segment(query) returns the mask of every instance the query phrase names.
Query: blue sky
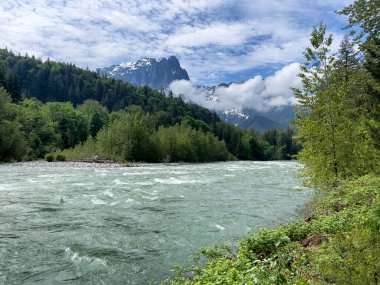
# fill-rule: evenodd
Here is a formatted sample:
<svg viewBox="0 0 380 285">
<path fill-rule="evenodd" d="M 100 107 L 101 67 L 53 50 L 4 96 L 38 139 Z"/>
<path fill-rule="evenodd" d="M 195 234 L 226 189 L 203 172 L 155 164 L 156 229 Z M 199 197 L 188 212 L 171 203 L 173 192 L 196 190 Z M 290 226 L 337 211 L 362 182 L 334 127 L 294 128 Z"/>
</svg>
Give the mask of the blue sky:
<svg viewBox="0 0 380 285">
<path fill-rule="evenodd" d="M 336 38 L 335 48 L 345 32 L 340 29 L 345 25 L 345 18 L 334 13 L 354 1 L 344 0 L 240 0 L 236 1 L 218 0 L 134 0 L 115 1 L 95 0 L 90 1 L 78 0 L 57 1 L 53 0 L 2 0 L 0 4 L 0 43 L 16 52 L 33 54 L 39 57 L 74 63 L 79 66 L 93 69 L 123 62 L 136 60 L 142 57 L 159 57 L 176 55 L 194 83 L 208 85 L 234 81 L 239 82 L 251 79 L 258 75 L 266 77 L 287 66 L 302 61 L 302 53 L 307 45 L 312 26 L 317 25 L 323 20 Z"/>
</svg>

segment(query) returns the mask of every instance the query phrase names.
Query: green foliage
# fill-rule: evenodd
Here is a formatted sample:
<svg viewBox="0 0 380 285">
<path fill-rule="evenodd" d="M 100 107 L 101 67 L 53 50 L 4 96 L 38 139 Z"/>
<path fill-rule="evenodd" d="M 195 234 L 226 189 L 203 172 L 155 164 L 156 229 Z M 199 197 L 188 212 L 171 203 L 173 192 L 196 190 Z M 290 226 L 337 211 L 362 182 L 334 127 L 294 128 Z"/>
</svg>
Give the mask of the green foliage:
<svg viewBox="0 0 380 285">
<path fill-rule="evenodd" d="M 45 160 L 48 162 L 52 162 L 56 159 L 55 158 L 54 154 L 48 153 L 50 154 L 46 154 L 45 156 Z"/>
<path fill-rule="evenodd" d="M 95 139 L 90 137 L 84 144 L 78 145 L 73 149 L 64 152 L 67 157 L 73 159 L 79 159 L 97 157 L 110 159 L 120 161 L 175 162 L 179 161 L 196 162 L 227 160 L 232 158 L 225 146 L 224 142 L 220 141 L 210 133 L 205 133 L 199 130 L 193 129 L 185 124 L 177 125 L 170 127 L 160 127 L 158 131 L 155 131 L 150 116 L 142 114 L 140 111 L 120 114 L 120 116 L 113 121 L 109 127 L 100 131 Z"/>
<path fill-rule="evenodd" d="M 240 240 L 237 248 L 233 249 L 229 246 L 218 246 L 213 249 L 202 249 L 198 257 L 199 265 L 182 270 L 182 275 L 177 273 L 176 277 L 165 281 L 164 284 L 332 284 L 364 284 L 377 284 L 375 279 L 379 276 L 380 224 L 380 177 L 374 176 L 365 176 L 355 181 L 342 183 L 339 187 L 333 189 L 314 201 L 314 213 L 310 221 L 299 221 L 286 225 L 281 226 L 275 230 L 262 229 L 257 233 L 250 234 Z M 190 278 L 186 278 L 190 272 L 194 273 Z"/>
<path fill-rule="evenodd" d="M 86 140 L 88 136 L 89 130 L 88 122 L 83 115 L 79 111 L 75 110 L 71 103 L 47 103 L 46 105 L 49 115 L 53 122 L 57 124 L 57 128 L 61 138 L 61 148 L 68 148 L 73 147 L 77 144 L 82 142 Z"/>
<path fill-rule="evenodd" d="M 12 99 L 12 101 L 16 102 L 20 100 L 21 98 L 21 86 L 17 77 L 13 72 L 3 66 L 0 65 L 0 86 L 3 86 L 9 93 Z"/>
<path fill-rule="evenodd" d="M 35 99 L 26 99 L 19 104 L 18 109 L 18 114 L 16 120 L 21 124 L 21 129 L 26 135 L 28 148 L 27 155 L 28 159 L 33 159 L 42 158 L 47 153 L 55 150 L 59 145 L 61 141 L 60 137 L 57 132 L 57 124 L 52 121 L 50 116 L 43 104 Z"/>
<path fill-rule="evenodd" d="M 356 228 L 350 232 L 336 235 L 322 245 L 318 255 L 314 257 L 314 261 L 318 266 L 320 273 L 326 281 L 339 285 L 350 284 L 378 284 L 380 273 L 380 233 L 372 231 L 366 228 Z"/>
<path fill-rule="evenodd" d="M 262 145 L 263 151 L 266 159 L 273 160 L 289 160 L 294 158 L 297 153 L 301 150 L 301 146 L 298 144 L 297 140 L 294 139 L 295 133 L 291 128 L 286 130 L 269 130 L 264 133 L 261 138 L 263 142 Z"/>
<path fill-rule="evenodd" d="M 11 120 L 19 122 L 22 130 L 26 134 L 27 146 L 26 159 L 35 159 L 43 157 L 47 153 L 61 149 L 65 149 L 76 157 L 83 156 L 73 149 L 76 145 L 79 150 L 89 136 L 96 138 L 101 131 L 102 144 L 107 144 L 105 137 L 109 136 L 108 141 L 116 139 L 111 134 L 103 131 L 121 116 L 120 110 L 126 110 L 130 113 L 138 112 L 150 115 L 148 125 L 148 136 L 145 127 L 141 127 L 141 134 L 137 131 L 139 127 L 135 125 L 131 127 L 135 131 L 131 136 L 129 142 L 124 144 L 123 152 L 118 156 L 139 161 L 169 161 L 178 158 L 171 158 L 169 154 L 163 159 L 157 151 L 157 143 L 150 141 L 140 144 L 135 142 L 143 140 L 162 127 L 168 127 L 183 124 L 193 129 L 206 133 L 210 132 L 225 142 L 228 151 L 236 158 L 249 160 L 290 159 L 292 154 L 283 148 L 284 144 L 273 146 L 253 131 L 247 132 L 221 121 L 215 113 L 194 104 L 185 103 L 183 100 L 146 87 L 136 87 L 118 80 L 102 77 L 96 73 L 78 68 L 74 65 L 55 62 L 48 60 L 44 62 L 33 57 L 16 55 L 7 50 L 0 50 L 0 84 L 4 85 L 15 102 L 28 97 L 18 106 L 14 105 Z M 206 151 L 198 150 L 191 150 L 185 146 L 180 152 L 179 159 L 192 157 L 190 161 L 208 161 L 210 158 L 199 158 Z M 116 159 L 115 151 L 108 151 L 102 154 Z M 225 154 L 211 155 L 225 159 Z M 216 143 L 217 151 L 222 152 L 221 147 Z M 119 133 L 114 125 L 114 134 Z M 132 144 L 127 152 L 128 143 Z M 200 143 L 206 143 L 202 137 Z M 189 154 L 195 151 L 195 157 Z M 209 138 L 210 142 L 214 144 L 213 139 Z M 109 115 L 108 110 L 113 111 Z M 45 107 L 42 103 L 47 103 Z"/>
<path fill-rule="evenodd" d="M 375 37 L 380 37 L 380 6 L 378 0 L 357 0 L 343 9 L 338 13 L 344 15 L 349 16 L 349 22 L 346 28 L 352 28 L 358 26 L 362 29 L 359 33 L 359 38 L 362 38 L 365 34 Z"/>
<path fill-rule="evenodd" d="M 95 139 L 91 137 L 83 144 L 78 145 L 73 149 L 64 152 L 67 157 L 74 159 L 92 158 L 96 157 L 109 159 L 119 161 L 138 161 L 155 162 L 159 160 L 157 143 L 152 135 L 153 127 L 149 128 L 149 116 L 144 114 L 139 111 L 134 112 L 123 112 L 113 119 L 109 127 L 101 130 L 97 135 Z"/>
<path fill-rule="evenodd" d="M 66 159 L 65 155 L 59 153 L 59 154 L 56 155 L 56 160 L 59 161 L 66 161 Z"/>
<path fill-rule="evenodd" d="M 159 143 L 162 161 L 168 162 L 173 161 L 203 162 L 210 161 L 215 161 L 228 160 L 232 158 L 227 149 L 224 142 L 219 140 L 210 133 L 205 133 L 200 130 L 193 129 L 185 123 L 169 127 L 162 127 L 157 131 L 156 136 Z"/>
<path fill-rule="evenodd" d="M 108 121 L 108 112 L 107 108 L 101 105 L 98 101 L 92 100 L 86 100 L 85 102 L 77 107 L 77 110 L 83 114 L 86 118 L 89 124 L 89 133 L 92 137 L 96 137 L 97 133 L 104 127 L 107 125 Z"/>
<path fill-rule="evenodd" d="M 165 94 L 147 87 L 136 87 L 128 83 L 113 79 L 101 76 L 95 72 L 79 68 L 72 64 L 65 64 L 48 60 L 44 62 L 33 57 L 25 56 L 18 56 L 4 49 L 0 49 L 0 84 L 2 84 L 2 77 L 7 83 L 6 87 L 17 85 L 12 78 L 17 79 L 25 97 L 30 98 L 34 97 L 43 102 L 70 102 L 75 106 L 82 104 L 88 105 L 79 110 L 82 112 L 89 107 L 90 103 L 85 103 L 86 100 L 98 101 L 110 111 L 116 111 L 124 109 L 131 105 L 139 105 L 145 113 L 155 113 L 159 111 L 167 112 L 170 116 L 170 126 L 180 122 L 182 117 L 188 115 L 197 120 L 203 121 L 207 124 L 211 124 L 214 121 L 219 121 L 219 119 L 213 112 L 194 104 L 187 104 L 180 98 L 175 98 L 172 96 L 165 96 Z M 98 107 L 97 112 L 103 117 Z"/>
<path fill-rule="evenodd" d="M 355 42 L 346 36 L 341 45 L 340 52 L 336 57 L 330 54 L 332 35 L 326 36 L 326 26 L 322 24 L 312 30 L 311 45 L 304 53 L 306 61 L 301 69 L 302 89 L 293 89 L 298 101 L 295 123 L 298 131 L 297 137 L 303 148 L 298 157 L 305 165 L 302 175 L 318 189 L 307 219 L 286 225 L 274 230 L 263 229 L 240 240 L 236 250 L 232 251 L 210 250 L 202 250 L 204 263 L 197 267 L 190 279 L 180 275 L 166 282 L 170 284 L 348 284 L 379 284 L 380 272 L 380 170 L 380 139 L 379 82 L 380 78 L 379 65 L 380 6 L 378 0 L 357 0 L 340 12 L 349 16 L 349 27 L 358 26 L 362 29 L 356 39 L 364 55 L 364 62 L 356 58 L 358 54 L 353 47 Z M 245 151 L 249 137 L 225 126 L 216 126 L 217 133 L 229 141 L 230 152 Z M 288 152 L 285 136 L 276 137 L 275 132 L 268 132 L 263 138 L 264 153 L 268 156 L 275 154 L 281 156 Z M 244 139 L 234 140 L 238 135 Z M 280 141 L 280 148 L 275 142 Z"/>
<path fill-rule="evenodd" d="M 6 162 L 14 160 L 19 160 L 23 159 L 26 153 L 27 149 L 27 145 L 25 139 L 25 135 L 21 128 L 20 124 L 11 119 L 15 116 L 14 109 L 15 111 L 15 105 L 11 103 L 11 99 L 10 95 L 6 92 L 4 88 L 0 86 L 0 161 L 4 161 Z"/>
<path fill-rule="evenodd" d="M 24 133 L 21 132 L 20 127 L 16 122 L 12 122 L 7 120 L 0 119 L 0 161 L 8 162 L 14 160 L 21 161 L 26 153 L 26 144 L 25 140 Z"/>
<path fill-rule="evenodd" d="M 301 76 L 303 83 L 303 91 L 294 89 L 298 102 L 295 123 L 298 130 L 297 136 L 303 147 L 298 157 L 301 162 L 305 164 L 304 174 L 313 185 L 322 186 L 336 184 L 339 180 L 351 177 L 359 177 L 380 168 L 379 162 L 380 154 L 379 150 L 376 146 L 376 138 L 371 134 L 380 130 L 380 124 L 370 116 L 377 111 L 372 107 L 376 105 L 373 98 L 367 92 L 368 88 L 374 84 L 368 74 L 360 65 L 353 66 L 347 62 L 354 62 L 346 58 L 343 65 L 334 57 L 329 55 L 329 47 L 332 42 L 331 36 L 325 37 L 326 27 L 322 25 L 318 28 L 314 28 L 311 39 L 312 47 L 307 49 L 305 56 L 307 62 L 302 68 Z M 348 57 L 350 53 L 344 53 L 344 57 Z"/>
</svg>

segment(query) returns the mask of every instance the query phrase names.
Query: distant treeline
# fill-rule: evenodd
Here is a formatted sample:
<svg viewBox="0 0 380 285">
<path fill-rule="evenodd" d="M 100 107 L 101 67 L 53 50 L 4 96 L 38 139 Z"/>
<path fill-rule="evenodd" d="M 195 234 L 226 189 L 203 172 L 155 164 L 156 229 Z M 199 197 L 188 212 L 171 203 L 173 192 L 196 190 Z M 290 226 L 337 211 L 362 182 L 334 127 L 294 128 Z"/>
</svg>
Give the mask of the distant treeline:
<svg viewBox="0 0 380 285">
<path fill-rule="evenodd" d="M 189 161 L 196 162 L 234 159 L 257 160 L 290 159 L 299 151 L 299 146 L 293 141 L 293 130 L 272 130 L 261 135 L 253 131 L 246 131 L 222 121 L 215 113 L 197 105 L 186 103 L 180 98 L 171 97 L 146 87 L 137 87 L 117 80 L 99 76 L 97 73 L 75 67 L 74 65 L 42 60 L 27 56 L 14 55 L 11 51 L 0 50 L 0 94 L 1 100 L 0 129 L 0 161 L 25 160 L 42 158 L 48 153 L 69 149 L 65 154 L 73 156 L 99 156 L 116 160 L 143 161 Z"/>
</svg>

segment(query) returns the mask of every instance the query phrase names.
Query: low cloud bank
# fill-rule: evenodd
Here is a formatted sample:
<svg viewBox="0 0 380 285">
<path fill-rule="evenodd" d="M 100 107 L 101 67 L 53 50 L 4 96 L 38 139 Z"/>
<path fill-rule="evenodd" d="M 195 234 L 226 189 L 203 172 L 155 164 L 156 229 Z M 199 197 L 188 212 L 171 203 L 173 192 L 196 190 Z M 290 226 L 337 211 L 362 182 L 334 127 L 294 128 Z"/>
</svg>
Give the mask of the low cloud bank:
<svg viewBox="0 0 380 285">
<path fill-rule="evenodd" d="M 192 102 L 213 110 L 220 111 L 228 110 L 239 107 L 250 108 L 260 111 L 267 111 L 273 108 L 279 108 L 293 104 L 295 100 L 291 87 L 301 87 L 301 81 L 298 75 L 300 68 L 300 63 L 292 63 L 285 66 L 281 69 L 277 71 L 272 75 L 265 78 L 260 76 L 256 76 L 242 83 L 234 83 L 227 87 L 216 87 L 214 93 L 211 95 L 218 99 L 216 100 L 207 99 L 209 94 L 207 89 L 195 86 L 191 81 L 181 80 L 172 82 L 169 87 L 174 96 L 181 96 L 186 102 Z"/>
</svg>

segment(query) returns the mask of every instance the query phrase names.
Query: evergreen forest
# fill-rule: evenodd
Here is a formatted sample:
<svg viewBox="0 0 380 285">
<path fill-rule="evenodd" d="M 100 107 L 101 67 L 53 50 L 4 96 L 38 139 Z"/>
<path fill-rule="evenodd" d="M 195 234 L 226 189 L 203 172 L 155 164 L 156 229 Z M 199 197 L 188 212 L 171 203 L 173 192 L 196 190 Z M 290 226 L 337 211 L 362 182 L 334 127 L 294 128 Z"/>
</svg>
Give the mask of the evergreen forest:
<svg viewBox="0 0 380 285">
<path fill-rule="evenodd" d="M 0 143 L 0 162 L 41 159 L 45 157 L 49 160 L 61 159 L 81 160 L 95 157 L 123 162 L 127 161 L 148 162 L 201 162 L 237 159 L 254 160 L 291 159 L 301 148 L 293 138 L 294 130 L 270 130 L 263 134 L 257 133 L 253 130 L 246 131 L 221 121 L 216 113 L 194 104 L 184 102 L 183 100 L 146 87 L 136 87 L 128 83 L 100 76 L 95 72 L 79 68 L 74 65 L 38 59 L 33 56 L 23 55 L 16 55 L 4 48 L 0 53 L 0 89 L 1 107 L 0 124 L 1 128 Z"/>
</svg>

